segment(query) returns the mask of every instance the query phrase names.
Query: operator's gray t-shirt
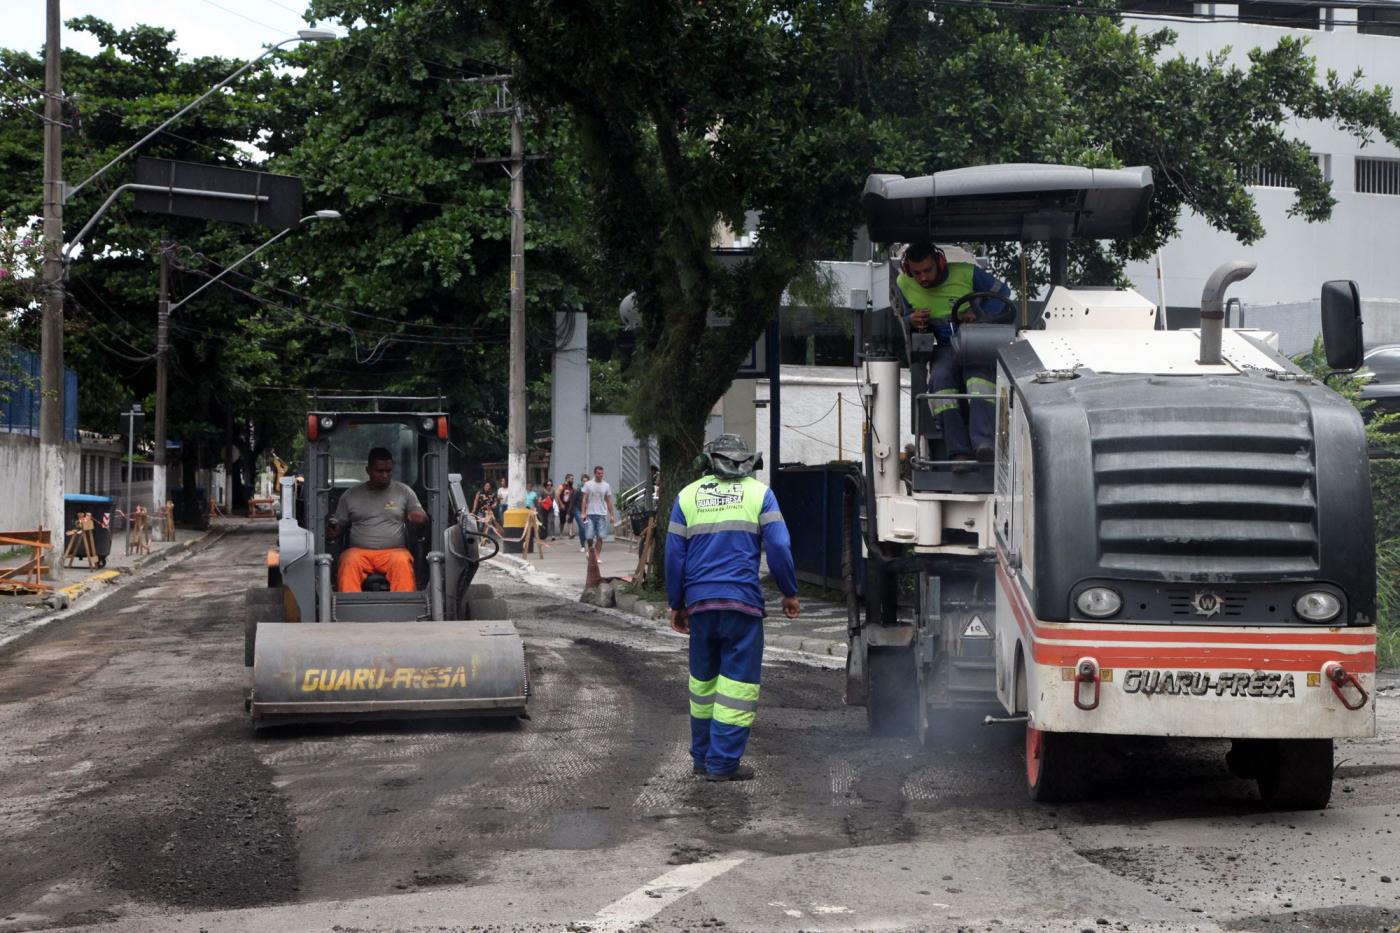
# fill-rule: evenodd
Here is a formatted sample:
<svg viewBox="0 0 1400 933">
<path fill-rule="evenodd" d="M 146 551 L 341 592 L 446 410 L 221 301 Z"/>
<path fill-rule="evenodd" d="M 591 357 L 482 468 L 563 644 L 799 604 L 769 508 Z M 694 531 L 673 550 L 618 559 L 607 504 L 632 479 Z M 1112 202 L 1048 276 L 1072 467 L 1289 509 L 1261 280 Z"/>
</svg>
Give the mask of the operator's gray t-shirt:
<svg viewBox="0 0 1400 933">
<path fill-rule="evenodd" d="M 406 541 L 404 533 L 407 513 L 421 509 L 420 502 L 411 487 L 399 481 L 392 481 L 382 490 L 374 488 L 367 482 L 349 489 L 341 496 L 335 514 L 338 520 L 349 527 L 349 544 L 354 547 L 376 550 L 404 547 Z"/>
<path fill-rule="evenodd" d="M 608 515 L 607 497 L 612 495 L 611 485 L 605 481 L 588 480 L 583 486 L 582 492 L 586 495 L 587 515 Z"/>
</svg>

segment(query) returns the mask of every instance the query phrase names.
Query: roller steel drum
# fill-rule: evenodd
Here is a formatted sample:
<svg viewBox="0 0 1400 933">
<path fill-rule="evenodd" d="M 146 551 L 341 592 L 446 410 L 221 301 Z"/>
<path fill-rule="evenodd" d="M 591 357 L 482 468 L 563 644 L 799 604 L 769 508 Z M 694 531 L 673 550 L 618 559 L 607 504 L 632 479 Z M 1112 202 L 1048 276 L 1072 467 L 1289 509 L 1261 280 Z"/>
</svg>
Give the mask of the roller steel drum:
<svg viewBox="0 0 1400 933">
<path fill-rule="evenodd" d="M 253 687 L 248 706 L 256 725 L 327 719 L 349 720 L 433 716 L 517 715 L 524 711 L 528 694 L 523 642 L 511 621 L 471 621 L 367 623 L 276 623 L 257 626 Z"/>
</svg>

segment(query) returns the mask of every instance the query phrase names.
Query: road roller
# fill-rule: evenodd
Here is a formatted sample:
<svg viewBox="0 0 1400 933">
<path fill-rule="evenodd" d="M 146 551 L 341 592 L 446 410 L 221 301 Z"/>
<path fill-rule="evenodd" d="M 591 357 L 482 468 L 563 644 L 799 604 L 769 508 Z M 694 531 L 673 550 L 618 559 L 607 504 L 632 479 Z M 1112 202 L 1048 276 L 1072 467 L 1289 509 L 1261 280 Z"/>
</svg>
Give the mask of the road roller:
<svg viewBox="0 0 1400 933">
<path fill-rule="evenodd" d="M 494 597 L 491 587 L 473 582 L 480 564 L 495 555 L 498 546 L 469 511 L 460 475 L 448 472 L 448 418 L 442 411 L 390 411 L 402 399 L 355 399 L 356 405 L 374 410 L 314 410 L 306 416 L 304 469 L 281 480 L 278 546 L 267 554 L 267 584 L 246 594 L 244 663 L 252 673 L 244 704 L 255 729 L 293 723 L 437 717 L 524 716 L 530 691 L 523 642 L 509 616 L 505 601 Z M 356 528 L 369 538 L 366 522 L 346 523 L 341 498 L 366 484 L 366 460 L 370 451 L 389 452 L 393 464 L 392 489 L 409 501 L 418 500 L 417 519 L 403 522 L 402 549 L 412 558 L 411 582 L 400 565 L 393 585 L 385 572 L 367 572 L 357 592 L 341 584 L 341 563 L 356 544 Z"/>
</svg>

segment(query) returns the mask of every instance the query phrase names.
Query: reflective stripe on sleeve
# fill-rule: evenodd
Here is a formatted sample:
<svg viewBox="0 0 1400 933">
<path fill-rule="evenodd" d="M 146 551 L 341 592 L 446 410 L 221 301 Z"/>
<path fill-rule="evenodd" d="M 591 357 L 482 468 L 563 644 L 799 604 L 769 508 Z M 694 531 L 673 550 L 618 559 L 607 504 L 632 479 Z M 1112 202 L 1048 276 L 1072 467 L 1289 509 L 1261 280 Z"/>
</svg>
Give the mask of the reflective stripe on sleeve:
<svg viewBox="0 0 1400 933">
<path fill-rule="evenodd" d="M 668 532 L 679 536 L 683 538 L 689 537 L 691 530 L 687 525 L 673 521 L 668 524 Z"/>
<path fill-rule="evenodd" d="M 780 511 L 774 511 L 764 513 L 760 516 L 759 525 L 765 525 L 783 521 L 783 517 Z"/>
</svg>

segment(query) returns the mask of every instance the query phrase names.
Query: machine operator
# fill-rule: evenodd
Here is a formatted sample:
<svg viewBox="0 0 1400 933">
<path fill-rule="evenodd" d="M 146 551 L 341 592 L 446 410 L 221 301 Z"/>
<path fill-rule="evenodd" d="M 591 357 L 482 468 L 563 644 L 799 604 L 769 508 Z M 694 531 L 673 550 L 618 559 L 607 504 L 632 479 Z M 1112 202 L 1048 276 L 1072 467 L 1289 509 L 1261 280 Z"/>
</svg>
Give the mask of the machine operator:
<svg viewBox="0 0 1400 933">
<path fill-rule="evenodd" d="M 405 545 L 406 523 L 424 526 L 429 520 L 412 488 L 393 479 L 394 462 L 391 452 L 380 446 L 369 451 L 366 469 L 369 480 L 345 491 L 328 523 L 327 538 L 334 541 L 349 529 L 349 544 L 340 557 L 338 575 L 339 592 L 360 592 L 367 576 L 372 573 L 384 573 L 393 592 L 410 592 L 417 589 L 412 554 Z"/>
<path fill-rule="evenodd" d="M 993 307 L 994 301 L 988 301 L 989 311 L 1010 310 L 1010 287 L 970 262 L 949 262 L 942 249 L 929 242 L 916 242 L 906 247 L 897 280 L 898 290 L 905 305 L 901 313 L 911 330 L 918 332 L 933 331 L 938 342 L 930 369 L 928 391 L 936 395 L 958 395 L 965 389 L 968 395 L 987 396 L 969 403 L 969 424 L 965 422 L 957 399 L 929 400 L 933 414 L 939 416 L 949 459 L 969 462 L 968 467 L 954 467 L 958 470 L 973 469 L 970 461 L 991 462 L 994 458 L 995 400 L 995 374 L 990 366 L 958 366 L 951 337 L 960 324 L 978 321 L 977 312 L 968 304 L 963 304 L 955 321 L 952 311 L 955 301 L 974 292 L 991 292 L 1001 297 L 1003 309 Z"/>
<path fill-rule="evenodd" d="M 682 490 L 672 509 L 665 554 L 667 592 L 673 630 L 689 636 L 689 676 L 691 747 L 694 774 L 713 781 L 751 780 L 754 770 L 741 762 L 758 704 L 763 646 L 764 596 L 759 577 L 760 548 L 766 550 L 769 570 L 782 594 L 783 616 L 793 620 L 801 613 L 790 538 L 773 493 L 751 474 L 762 462 L 737 435 L 724 434 L 708 445 L 696 464 L 708 472 Z"/>
</svg>

